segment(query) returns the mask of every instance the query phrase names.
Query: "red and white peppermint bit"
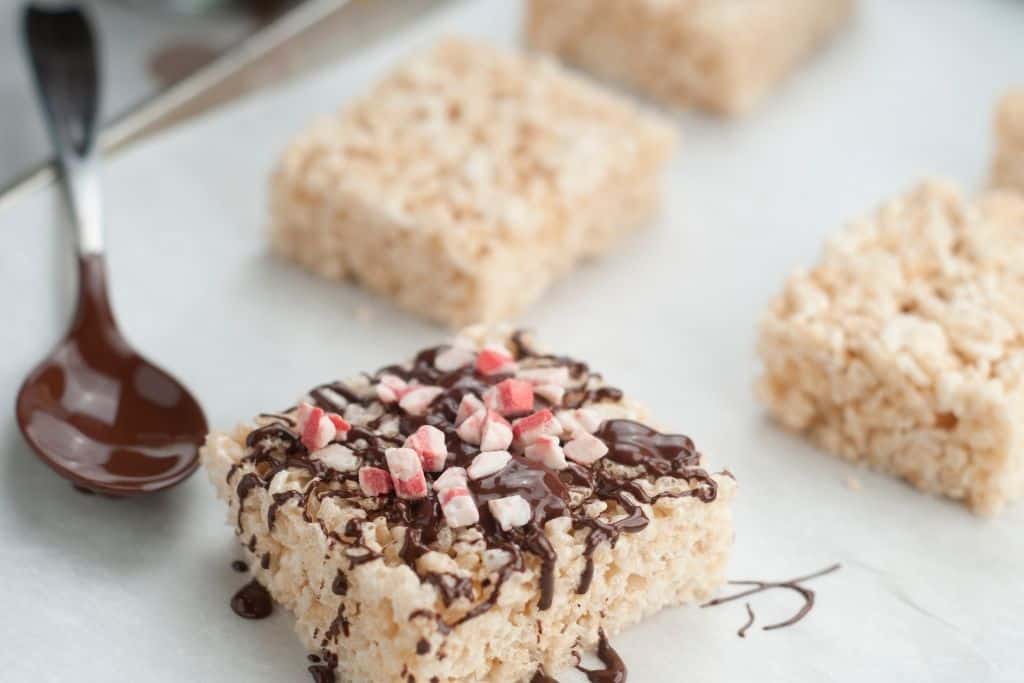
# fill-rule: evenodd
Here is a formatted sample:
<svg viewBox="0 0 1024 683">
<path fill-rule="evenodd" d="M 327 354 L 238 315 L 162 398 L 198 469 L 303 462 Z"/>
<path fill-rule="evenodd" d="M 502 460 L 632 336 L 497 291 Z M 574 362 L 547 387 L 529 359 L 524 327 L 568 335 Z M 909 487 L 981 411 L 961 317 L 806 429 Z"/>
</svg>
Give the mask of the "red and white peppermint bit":
<svg viewBox="0 0 1024 683">
<path fill-rule="evenodd" d="M 468 444 L 479 445 L 481 441 L 483 427 L 487 414 L 487 410 L 482 407 L 466 419 L 457 427 L 456 432 L 460 439 Z"/>
<path fill-rule="evenodd" d="M 396 495 L 404 499 L 416 499 L 426 497 L 428 488 L 419 457 L 415 450 L 408 448 L 390 448 L 385 450 L 385 457 L 395 489 Z"/>
<path fill-rule="evenodd" d="M 527 459 L 541 464 L 552 469 L 560 470 L 568 467 L 565 454 L 557 436 L 543 435 L 538 437 L 533 443 L 525 448 L 524 455 Z"/>
<path fill-rule="evenodd" d="M 599 427 L 602 421 L 599 415 L 595 411 L 588 409 L 582 408 L 580 409 L 559 411 L 556 415 L 566 432 L 573 436 L 582 434 L 595 432 Z"/>
<path fill-rule="evenodd" d="M 551 384 L 544 384 L 534 386 L 534 393 L 538 396 L 549 402 L 551 405 L 556 406 L 561 404 L 565 395 L 565 388 L 559 385 Z"/>
<path fill-rule="evenodd" d="M 522 496 L 514 495 L 506 497 L 489 500 L 488 507 L 492 515 L 504 531 L 523 526 L 531 521 L 532 511 L 528 502 Z"/>
<path fill-rule="evenodd" d="M 549 410 L 545 409 L 515 421 L 513 425 L 513 435 L 516 442 L 524 446 L 531 444 L 538 438 L 545 435 L 557 436 L 562 434 L 563 428 L 559 420 Z"/>
<path fill-rule="evenodd" d="M 419 456 L 424 470 L 428 472 L 440 472 L 444 469 L 448 452 L 446 446 L 444 433 L 436 427 L 429 425 L 423 425 L 407 438 L 402 446 L 413 449 Z"/>
<path fill-rule="evenodd" d="M 584 433 L 577 436 L 567 443 L 563 449 L 566 456 L 570 459 L 580 464 L 587 465 L 592 464 L 608 453 L 608 447 L 604 442 L 591 434 Z"/>
<path fill-rule="evenodd" d="M 476 363 L 476 369 L 480 374 L 489 375 L 515 372 L 517 365 L 513 357 L 505 349 L 498 347 L 486 347 L 477 354 Z"/>
<path fill-rule="evenodd" d="M 300 440 L 311 453 L 328 445 L 334 438 L 336 434 L 336 429 L 334 424 L 321 408 L 311 406 L 307 409 L 300 409 L 300 413 L 306 418 L 297 425 L 300 431 Z"/>
<path fill-rule="evenodd" d="M 467 469 L 467 473 L 470 479 L 475 480 L 489 476 L 498 472 L 505 468 L 512 458 L 508 451 L 500 450 L 498 451 L 484 451 L 475 456 Z"/>
<path fill-rule="evenodd" d="M 479 447 L 484 451 L 498 451 L 506 449 L 510 446 L 513 440 L 513 434 L 511 426 L 497 411 L 487 411 L 482 427 Z"/>
<path fill-rule="evenodd" d="M 569 369 L 564 366 L 550 367 L 525 368 L 517 371 L 516 377 L 522 380 L 527 381 L 535 385 L 542 385 L 551 384 L 563 387 L 567 387 L 571 380 Z"/>
<path fill-rule="evenodd" d="M 366 466 L 359 469 L 358 476 L 359 485 L 363 494 L 367 496 L 377 496 L 386 495 L 392 491 L 393 487 L 391 476 L 387 470 L 375 467 Z"/>
<path fill-rule="evenodd" d="M 300 435 L 305 426 L 310 416 L 315 407 L 307 401 L 303 400 L 298 403 L 296 410 L 296 425 Z"/>
<path fill-rule="evenodd" d="M 375 387 L 375 391 L 379 400 L 384 403 L 396 403 L 408 390 L 408 385 L 402 378 L 389 374 L 384 374 L 379 378 L 378 383 Z"/>
<path fill-rule="evenodd" d="M 410 415 L 421 416 L 425 414 L 429 405 L 440 395 L 444 393 L 444 389 L 440 387 L 425 385 L 410 388 L 399 400 L 399 406 Z"/>
<path fill-rule="evenodd" d="M 340 415 L 336 413 L 326 413 L 327 418 L 332 422 L 336 430 L 336 434 L 335 438 L 338 439 L 343 440 L 352 426 Z"/>
<path fill-rule="evenodd" d="M 460 426 L 463 422 L 479 410 L 485 407 L 483 403 L 475 394 L 469 393 L 463 395 L 459 405 L 456 417 L 456 426 Z"/>
<path fill-rule="evenodd" d="M 449 527 L 454 528 L 460 528 L 474 524 L 479 521 L 479 511 L 473 497 L 464 488 L 465 494 L 452 496 L 444 503 L 442 503 L 442 512 Z"/>
<path fill-rule="evenodd" d="M 459 467 L 451 467 L 444 470 L 442 474 L 433 482 L 433 489 L 438 492 L 448 488 L 457 487 L 466 487 L 468 475 L 465 468 Z"/>
<path fill-rule="evenodd" d="M 483 396 L 485 406 L 499 412 L 504 415 L 513 415 L 529 413 L 533 409 L 534 397 L 534 387 L 528 382 L 516 379 L 506 379 L 486 390 Z"/>
<path fill-rule="evenodd" d="M 342 472 L 355 470 L 358 466 L 359 462 L 359 458 L 354 454 L 352 450 L 342 445 L 333 443 L 312 453 L 310 457 L 324 462 L 328 467 Z"/>
<path fill-rule="evenodd" d="M 455 486 L 453 487 L 448 487 L 439 492 L 438 496 L 438 500 L 442 506 L 455 497 L 462 495 L 466 496 L 471 495 L 467 486 Z"/>
<path fill-rule="evenodd" d="M 451 372 L 474 363 L 476 359 L 476 351 L 456 345 L 448 348 L 436 354 L 434 361 L 434 367 L 441 372 Z"/>
</svg>

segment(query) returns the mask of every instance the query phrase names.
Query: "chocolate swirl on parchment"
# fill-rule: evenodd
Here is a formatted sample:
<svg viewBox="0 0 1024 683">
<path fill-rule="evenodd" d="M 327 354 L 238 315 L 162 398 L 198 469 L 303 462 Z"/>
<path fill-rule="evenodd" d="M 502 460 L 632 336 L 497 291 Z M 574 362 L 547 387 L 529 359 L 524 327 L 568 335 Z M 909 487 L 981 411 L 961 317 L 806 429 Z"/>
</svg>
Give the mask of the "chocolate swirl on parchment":
<svg viewBox="0 0 1024 683">
<path fill-rule="evenodd" d="M 588 591 L 593 577 L 593 554 L 604 542 L 614 546 L 622 533 L 638 533 L 650 523 L 642 506 L 664 497 L 694 497 L 705 503 L 716 499 L 716 480 L 700 467 L 701 456 L 687 437 L 660 433 L 636 421 L 616 419 L 605 421 L 594 434 L 608 446 L 608 454 L 588 469 L 572 462 L 567 470 L 554 471 L 513 452 L 511 461 L 502 471 L 468 483 L 480 512 L 479 528 L 488 548 L 506 550 L 509 560 L 497 573 L 497 578 L 476 589 L 471 580 L 444 573 L 419 573 L 421 580 L 436 587 L 444 605 L 469 597 L 472 606 L 446 629 L 475 618 L 493 608 L 508 577 L 527 568 L 524 555 L 534 556 L 540 564 L 539 610 L 549 608 L 553 600 L 556 554 L 543 529 L 552 518 L 569 517 L 575 529 L 589 529 L 584 551 L 586 565 L 577 585 L 579 594 Z M 341 546 L 351 568 L 383 557 L 362 544 L 361 523 L 384 517 L 390 526 L 404 526 L 407 533 L 398 557 L 416 572 L 418 558 L 431 550 L 445 524 L 436 496 L 410 502 L 391 496 L 368 500 L 359 491 L 356 472 L 339 472 L 309 454 L 287 415 L 269 414 L 271 422 L 252 431 L 245 442 L 249 452 L 227 475 L 229 483 L 234 481 L 239 504 L 238 533 L 243 535 L 241 510 L 248 494 L 257 487 L 267 489 L 276 473 L 294 468 L 306 471 L 311 479 L 303 490 L 274 494 L 266 522 L 273 531 L 278 510 L 287 505 L 298 505 L 306 522 L 319 524 L 330 544 Z M 444 432 L 449 455 L 447 466 L 466 467 L 479 452 L 479 447 L 463 441 L 456 432 L 455 420 L 462 397 L 468 393 L 478 396 L 511 374 L 481 375 L 470 365 L 446 373 L 435 368 L 436 355 L 447 347 L 441 346 L 421 351 L 409 366 L 388 366 L 367 377 L 372 382 L 389 373 L 409 382 L 444 388 L 422 416 L 407 415 L 395 404 L 381 404 L 371 392 L 358 392 L 341 381 L 320 385 L 309 392 L 310 401 L 325 410 L 342 413 L 352 404 L 384 412 L 363 426 L 352 426 L 343 443 L 366 465 L 385 467 L 385 450 L 400 445 L 422 425 L 432 425 Z M 621 390 L 608 386 L 585 363 L 566 357 L 536 353 L 520 332 L 510 339 L 514 358 L 535 367 L 566 367 L 574 383 L 557 406 L 536 395 L 534 410 L 549 408 L 554 411 L 622 400 Z M 357 499 L 366 513 L 365 520 L 352 520 L 342 533 L 329 529 L 314 513 L 320 502 L 329 497 Z M 518 494 L 529 502 L 533 515 L 528 525 L 505 532 L 491 517 L 488 500 Z M 587 514 L 588 504 L 597 501 L 617 505 L 626 515 L 612 523 Z M 639 483 L 663 477 L 679 479 L 683 489 L 650 496 Z M 348 621 L 342 609 L 322 640 L 324 646 L 348 631 Z M 387 436 L 378 430 L 386 420 L 397 422 L 397 434 Z M 334 589 L 347 588 L 347 580 L 336 579 Z M 253 470 L 237 478 L 241 466 L 250 465 Z M 428 484 L 439 474 L 426 473 Z"/>
</svg>

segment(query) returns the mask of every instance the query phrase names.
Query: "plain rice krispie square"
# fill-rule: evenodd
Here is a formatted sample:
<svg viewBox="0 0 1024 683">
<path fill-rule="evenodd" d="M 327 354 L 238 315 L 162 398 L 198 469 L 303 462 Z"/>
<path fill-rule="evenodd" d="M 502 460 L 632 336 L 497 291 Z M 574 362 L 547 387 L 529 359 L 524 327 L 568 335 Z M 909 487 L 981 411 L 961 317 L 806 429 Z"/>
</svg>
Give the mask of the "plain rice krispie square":
<svg viewBox="0 0 1024 683">
<path fill-rule="evenodd" d="M 761 321 L 759 347 L 764 370 L 757 389 L 768 410 L 786 427 L 805 434 L 830 451 L 902 477 L 921 489 L 964 501 L 975 513 L 994 514 L 1008 501 L 1024 494 L 1024 195 L 994 191 L 968 202 L 948 183 L 931 181 L 882 206 L 873 215 L 855 222 L 830 241 L 815 268 L 792 275 Z"/>
<path fill-rule="evenodd" d="M 749 109 L 852 15 L 855 0 L 529 0 L 527 38 L 532 47 L 558 56 L 602 78 L 625 84 L 675 108 L 694 106 L 734 115 Z"/>
<path fill-rule="evenodd" d="M 1017 88 L 1004 95 L 997 108 L 994 125 L 996 138 L 996 150 L 992 167 L 992 186 L 999 188 L 1015 189 L 1024 193 L 1024 88 Z"/>
<path fill-rule="evenodd" d="M 201 452 L 202 462 L 223 501 L 258 580 L 297 617 L 296 629 L 309 650 L 336 664 L 340 680 L 363 683 L 527 681 L 541 668 L 552 673 L 572 663 L 576 653 L 597 643 L 600 628 L 610 635 L 666 606 L 706 601 L 721 583 L 733 539 L 730 506 L 736 485 L 729 473 L 712 474 L 688 437 L 663 435 L 648 424 L 643 409 L 580 362 L 538 351 L 526 335 L 469 329 L 452 344 L 422 351 L 410 362 L 315 388 L 293 409 L 261 416 L 231 432 L 211 434 Z M 448 453 L 438 472 L 437 460 L 409 435 L 433 429 L 441 430 Z M 499 424 L 507 418 L 514 426 L 503 435 L 507 450 L 495 463 L 480 455 L 481 440 L 501 440 Z M 424 472 L 410 475 L 394 466 L 404 443 L 421 454 Z M 523 519 L 491 505 L 508 488 L 527 503 Z M 373 493 L 380 470 L 390 470 L 395 492 Z M 449 495 L 469 496 L 470 509 L 451 505 Z M 395 497 L 418 489 L 414 500 Z M 416 392 L 427 392 L 426 408 Z"/>
<path fill-rule="evenodd" d="M 550 60 L 525 57 L 464 40 L 445 39 L 425 53 L 413 57 L 335 115 L 319 119 L 291 143 L 274 172 L 271 185 L 271 239 L 274 250 L 324 276 L 353 279 L 415 313 L 454 325 L 510 319 L 538 298 L 549 285 L 581 260 L 609 250 L 622 236 L 650 221 L 658 205 L 660 172 L 675 146 L 675 132 L 660 120 L 566 72 Z"/>
</svg>

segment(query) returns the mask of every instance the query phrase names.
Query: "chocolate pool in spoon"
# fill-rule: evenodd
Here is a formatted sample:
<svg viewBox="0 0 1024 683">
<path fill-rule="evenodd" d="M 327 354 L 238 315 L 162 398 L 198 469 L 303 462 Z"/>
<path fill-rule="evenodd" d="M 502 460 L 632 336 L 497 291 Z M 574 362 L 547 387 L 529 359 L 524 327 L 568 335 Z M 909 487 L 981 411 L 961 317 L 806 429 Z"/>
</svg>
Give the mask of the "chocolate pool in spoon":
<svg viewBox="0 0 1024 683">
<path fill-rule="evenodd" d="M 199 449 L 208 427 L 200 405 L 178 381 L 134 351 L 119 331 L 108 300 L 100 217 L 100 205 L 93 149 L 98 98 L 98 74 L 95 41 L 87 18 L 78 10 L 45 10 L 28 8 L 24 17 L 25 38 L 38 90 L 58 158 L 61 179 L 78 236 L 78 306 L 71 328 L 59 346 L 28 375 L 17 397 L 16 409 L 18 424 L 29 443 L 44 462 L 80 488 L 115 495 L 148 493 L 170 487 L 188 477 L 197 467 Z"/>
</svg>

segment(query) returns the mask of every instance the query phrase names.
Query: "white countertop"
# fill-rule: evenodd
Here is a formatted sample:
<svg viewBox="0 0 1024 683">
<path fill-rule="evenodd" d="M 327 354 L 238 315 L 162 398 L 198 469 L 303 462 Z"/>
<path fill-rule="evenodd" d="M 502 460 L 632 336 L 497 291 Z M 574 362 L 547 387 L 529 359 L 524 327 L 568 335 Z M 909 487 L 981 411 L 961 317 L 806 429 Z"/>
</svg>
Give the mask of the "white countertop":
<svg viewBox="0 0 1024 683">
<path fill-rule="evenodd" d="M 990 149 L 990 110 L 1000 91 L 1024 78 L 1024 4 L 1005 0 L 869 0 L 855 25 L 749 118 L 736 121 L 677 115 L 684 142 L 670 169 L 663 217 L 616 253 L 576 271 L 523 319 L 549 345 L 587 360 L 616 384 L 649 404 L 657 418 L 692 436 L 715 465 L 728 466 L 740 480 L 731 578 L 784 579 L 842 561 L 843 571 L 815 582 L 819 606 L 794 629 L 734 635 L 745 619 L 743 605 L 668 610 L 612 640 L 630 667 L 630 681 L 1018 681 L 1024 644 L 1024 504 L 985 521 L 952 503 L 917 493 L 899 482 L 851 467 L 774 427 L 752 399 L 755 321 L 790 269 L 813 261 L 827 233 L 927 174 L 949 175 L 971 189 L 982 185 Z M 338 67 L 279 91 L 259 96 L 133 148 L 106 166 L 105 181 L 114 302 L 129 338 L 192 386 L 219 427 L 287 403 L 313 383 L 389 363 L 441 338 L 445 333 L 353 288 L 316 279 L 268 255 L 264 239 L 266 174 L 287 139 L 317 112 L 330 111 L 408 51 L 443 33 L 469 33 L 511 45 L 517 41 L 518 7 L 510 2 L 460 2 Z M 173 491 L 145 500 L 116 501 L 76 494 L 31 455 L 15 426 L 12 410 L 0 424 L 0 581 L 0 679 L 7 681 L 308 681 L 302 649 L 283 610 L 265 622 L 246 622 L 232 615 L 226 601 L 243 580 L 228 567 L 237 554 L 233 534 L 202 473 Z M 44 188 L 0 209 L 1 392 L 11 405 L 21 378 L 58 338 L 68 318 L 66 246 L 54 188 Z M 786 618 L 800 603 L 781 593 L 752 600 L 761 624 Z M 374 308 L 369 321 L 355 315 L 361 305 Z M 846 487 L 851 475 L 863 484 L 858 492 Z"/>
</svg>

